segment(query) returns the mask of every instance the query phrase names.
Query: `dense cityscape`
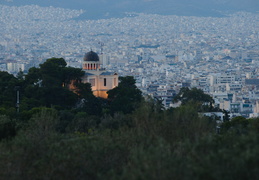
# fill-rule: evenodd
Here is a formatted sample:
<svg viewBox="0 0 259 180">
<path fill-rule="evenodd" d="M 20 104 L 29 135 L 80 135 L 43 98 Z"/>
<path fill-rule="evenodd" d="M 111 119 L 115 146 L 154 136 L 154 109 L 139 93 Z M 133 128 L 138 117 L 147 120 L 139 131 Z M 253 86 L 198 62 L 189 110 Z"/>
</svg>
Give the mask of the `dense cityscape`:
<svg viewBox="0 0 259 180">
<path fill-rule="evenodd" d="M 144 94 L 163 99 L 165 107 L 175 106 L 172 102 L 173 96 L 178 93 L 181 87 L 196 87 L 211 95 L 215 101 L 215 105 L 230 112 L 234 115 L 241 115 L 247 117 L 257 117 L 259 113 L 259 48 L 258 44 L 259 36 L 259 14 L 243 12 L 227 15 L 221 18 L 211 17 L 192 17 L 171 15 L 166 16 L 147 14 L 128 13 L 128 17 L 118 19 L 88 20 L 76 20 L 78 16 L 84 12 L 83 10 L 73 10 L 50 7 L 29 6 L 13 7 L 0 5 L 0 70 L 15 74 L 21 70 L 26 73 L 28 69 L 39 64 L 52 57 L 63 57 L 67 62 L 69 66 L 81 68 L 83 56 L 91 50 L 98 52 L 104 68 L 117 72 L 121 76 L 134 76 L 138 87 Z"/>
<path fill-rule="evenodd" d="M 0 179 L 52 179 L 133 180 L 137 179 L 146 180 L 195 180 L 206 179 L 221 180 L 258 179 L 259 165 L 259 23 L 259 0 L 197 0 L 193 1 L 173 0 L 64 0 L 60 1 L 10 0 L 0 0 L 0 170 Z"/>
</svg>

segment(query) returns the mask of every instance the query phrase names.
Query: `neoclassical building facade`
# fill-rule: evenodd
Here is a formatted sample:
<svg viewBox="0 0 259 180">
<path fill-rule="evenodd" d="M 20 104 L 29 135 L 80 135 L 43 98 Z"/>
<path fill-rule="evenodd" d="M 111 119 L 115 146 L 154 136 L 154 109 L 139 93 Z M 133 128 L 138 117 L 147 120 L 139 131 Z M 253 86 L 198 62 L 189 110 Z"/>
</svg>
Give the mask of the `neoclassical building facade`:
<svg viewBox="0 0 259 180">
<path fill-rule="evenodd" d="M 118 86 L 118 75 L 117 73 L 107 72 L 105 68 L 101 68 L 101 65 L 100 60 L 98 54 L 92 51 L 91 51 L 87 53 L 86 53 L 83 59 L 82 66 L 83 70 L 85 71 L 85 75 L 83 76 L 82 81 L 84 83 L 90 83 L 92 88 L 93 93 L 96 97 L 107 98 L 108 94 L 106 92 Z"/>
</svg>

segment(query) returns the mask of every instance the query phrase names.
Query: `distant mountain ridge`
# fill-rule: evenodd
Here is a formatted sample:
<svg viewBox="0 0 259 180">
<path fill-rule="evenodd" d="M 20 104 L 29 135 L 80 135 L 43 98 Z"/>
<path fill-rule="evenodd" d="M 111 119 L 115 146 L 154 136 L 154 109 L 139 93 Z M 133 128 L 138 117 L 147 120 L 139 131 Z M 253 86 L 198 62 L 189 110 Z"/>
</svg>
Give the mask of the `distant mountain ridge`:
<svg viewBox="0 0 259 180">
<path fill-rule="evenodd" d="M 73 9 L 83 9 L 87 12 L 81 16 L 81 18 L 94 19 L 108 18 L 115 17 L 120 17 L 124 16 L 126 11 L 127 12 L 148 13 L 166 15 L 173 15 L 196 16 L 223 16 L 226 11 L 229 12 L 245 11 L 254 12 L 259 12 L 259 0 L 53 0 L 46 0 L 42 1 L 36 0 L 0 0 L 0 4 L 11 5 L 15 6 L 28 5 L 32 4 L 42 6 L 50 6 Z"/>
</svg>

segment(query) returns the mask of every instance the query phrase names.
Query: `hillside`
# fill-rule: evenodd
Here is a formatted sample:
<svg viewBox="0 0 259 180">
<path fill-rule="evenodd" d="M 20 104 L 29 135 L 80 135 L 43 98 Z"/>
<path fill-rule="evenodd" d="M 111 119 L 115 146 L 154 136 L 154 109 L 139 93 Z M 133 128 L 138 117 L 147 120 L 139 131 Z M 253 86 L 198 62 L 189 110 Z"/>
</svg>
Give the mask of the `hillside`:
<svg viewBox="0 0 259 180">
<path fill-rule="evenodd" d="M 123 17 L 125 12 L 152 13 L 156 14 L 169 15 L 201 16 L 223 16 L 227 12 L 246 11 L 255 12 L 259 11 L 259 2 L 256 0 L 227 0 L 212 0 L 208 1 L 202 0 L 170 0 L 134 0 L 130 1 L 126 0 L 90 0 L 86 1 L 80 0 L 73 0 L 54 1 L 48 0 L 44 1 L 24 0 L 0 0 L 0 4 L 11 5 L 17 6 L 35 4 L 41 6 L 51 6 L 64 8 L 77 9 L 83 9 L 87 12 L 81 18 L 94 19 L 106 18 L 117 17 Z"/>
</svg>

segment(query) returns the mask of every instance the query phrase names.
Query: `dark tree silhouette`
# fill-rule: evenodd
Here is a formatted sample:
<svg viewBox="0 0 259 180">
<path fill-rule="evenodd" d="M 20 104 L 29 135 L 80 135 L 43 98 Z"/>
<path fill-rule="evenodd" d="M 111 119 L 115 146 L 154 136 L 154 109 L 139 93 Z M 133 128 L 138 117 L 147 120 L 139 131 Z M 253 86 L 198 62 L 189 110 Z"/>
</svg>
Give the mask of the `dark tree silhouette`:
<svg viewBox="0 0 259 180">
<path fill-rule="evenodd" d="M 207 109 L 208 111 L 212 110 L 214 102 L 213 98 L 209 95 L 204 93 L 201 89 L 195 88 L 189 89 L 188 87 L 185 87 L 181 88 L 178 94 L 174 97 L 173 102 L 177 102 L 181 101 L 182 105 L 186 105 L 188 103 L 193 103 L 198 105 L 199 106 L 199 110 L 202 110 Z M 209 108 L 206 108 L 207 107 Z"/>
<path fill-rule="evenodd" d="M 110 101 L 110 109 L 112 114 L 114 114 L 116 112 L 121 112 L 126 113 L 124 114 L 130 113 L 135 110 L 138 105 L 142 99 L 142 94 L 140 90 L 136 87 L 135 83 L 135 79 L 131 76 L 128 76 L 124 77 L 119 77 L 119 81 L 118 87 L 108 91 L 108 98 Z"/>
</svg>

